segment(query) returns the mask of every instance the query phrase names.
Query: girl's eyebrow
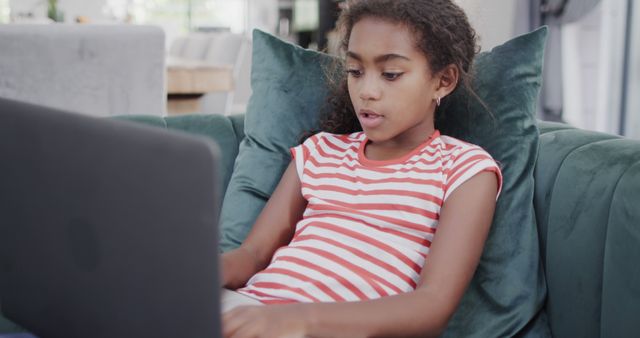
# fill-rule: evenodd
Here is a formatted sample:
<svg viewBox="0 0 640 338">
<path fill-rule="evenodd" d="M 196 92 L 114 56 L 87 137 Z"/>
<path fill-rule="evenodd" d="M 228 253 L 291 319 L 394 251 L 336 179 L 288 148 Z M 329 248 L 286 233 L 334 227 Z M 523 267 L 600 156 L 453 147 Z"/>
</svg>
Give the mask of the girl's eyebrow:
<svg viewBox="0 0 640 338">
<path fill-rule="evenodd" d="M 379 63 L 383 63 L 389 61 L 393 59 L 400 59 L 404 60 L 409 61 L 411 60 L 407 57 L 399 54 L 389 53 L 391 54 L 386 54 L 378 56 L 374 58 L 374 63 L 379 64 Z M 346 56 L 354 59 L 358 61 L 362 61 L 362 57 L 356 53 L 351 51 L 347 51 Z"/>
</svg>

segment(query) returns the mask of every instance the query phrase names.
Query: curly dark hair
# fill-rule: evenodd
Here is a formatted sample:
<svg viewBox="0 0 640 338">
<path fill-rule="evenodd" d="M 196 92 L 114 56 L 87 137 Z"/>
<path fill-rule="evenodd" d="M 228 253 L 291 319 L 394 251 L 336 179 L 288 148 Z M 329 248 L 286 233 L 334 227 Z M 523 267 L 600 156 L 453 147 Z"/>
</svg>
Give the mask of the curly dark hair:
<svg viewBox="0 0 640 338">
<path fill-rule="evenodd" d="M 486 108 L 471 87 L 473 57 L 479 52 L 476 33 L 470 24 L 464 11 L 451 0 L 349 0 L 340 15 L 337 25 L 342 38 L 340 47 L 342 53 L 347 50 L 352 29 L 357 22 L 366 17 L 372 17 L 406 25 L 414 35 L 416 47 L 424 53 L 433 72 L 437 72 L 452 64 L 459 69 L 459 81 L 454 92 L 463 87 Z M 340 134 L 344 134 L 362 130 L 355 113 L 348 93 L 346 72 L 344 70 L 344 59 L 342 58 L 327 68 L 327 77 L 329 81 L 329 95 L 327 105 L 321 113 L 320 130 Z M 442 112 L 447 108 L 451 95 L 447 95 L 441 102 L 435 113 L 435 121 L 436 129 L 443 120 Z"/>
</svg>

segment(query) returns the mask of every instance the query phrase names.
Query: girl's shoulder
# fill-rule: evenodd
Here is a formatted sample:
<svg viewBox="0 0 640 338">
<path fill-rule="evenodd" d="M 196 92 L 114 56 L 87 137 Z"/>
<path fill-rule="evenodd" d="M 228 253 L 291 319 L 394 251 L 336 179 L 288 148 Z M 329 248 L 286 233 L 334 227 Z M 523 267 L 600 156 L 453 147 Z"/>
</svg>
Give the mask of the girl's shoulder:
<svg viewBox="0 0 640 338">
<path fill-rule="evenodd" d="M 451 147 L 462 148 L 478 147 L 480 146 L 474 144 L 454 137 L 447 135 L 443 135 L 441 134 L 439 138 L 440 138 L 441 142 Z"/>
<path fill-rule="evenodd" d="M 473 153 L 485 155 L 491 157 L 490 153 L 480 146 L 457 138 L 447 135 L 440 135 L 439 140 L 442 148 L 446 150 L 446 153 L 450 154 L 452 158 L 456 158 L 459 154 Z"/>
</svg>

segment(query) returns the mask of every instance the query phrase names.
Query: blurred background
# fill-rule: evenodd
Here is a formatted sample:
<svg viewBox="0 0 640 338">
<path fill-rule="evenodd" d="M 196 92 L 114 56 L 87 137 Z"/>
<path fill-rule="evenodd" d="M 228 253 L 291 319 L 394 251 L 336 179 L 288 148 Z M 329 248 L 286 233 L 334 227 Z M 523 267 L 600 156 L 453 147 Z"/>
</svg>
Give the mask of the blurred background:
<svg viewBox="0 0 640 338">
<path fill-rule="evenodd" d="M 251 30 L 258 28 L 307 48 L 335 53 L 337 43 L 334 31 L 335 20 L 344 2 L 333 0 L 0 0 L 0 24 L 131 25 L 152 25 L 161 27 L 164 32 L 166 57 L 175 59 L 166 64 L 181 63 L 188 59 L 227 65 L 234 88 L 191 93 L 169 92 L 168 103 L 176 103 L 167 113 L 196 112 L 229 114 L 242 112 L 250 94 L 250 48 Z M 549 26 L 550 34 L 546 52 L 544 82 L 538 109 L 539 119 L 566 122 L 581 128 L 640 138 L 640 34 L 640 5 L 633 0 L 456 0 L 467 12 L 479 35 L 482 49 L 487 51 L 513 37 L 545 24 Z M 199 104 L 181 109 L 178 103 L 195 98 Z"/>
</svg>

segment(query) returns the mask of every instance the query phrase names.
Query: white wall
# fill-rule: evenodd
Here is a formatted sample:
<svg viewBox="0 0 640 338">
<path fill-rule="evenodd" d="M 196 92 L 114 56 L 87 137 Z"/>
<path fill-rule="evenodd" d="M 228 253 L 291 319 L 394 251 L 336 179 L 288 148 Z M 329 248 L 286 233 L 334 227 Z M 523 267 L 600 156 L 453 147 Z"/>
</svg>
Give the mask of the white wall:
<svg viewBox="0 0 640 338">
<path fill-rule="evenodd" d="M 250 36 L 253 29 L 255 28 L 275 34 L 278 21 L 278 0 L 248 0 L 248 18 L 246 24 L 246 30 L 249 35 Z"/>
<path fill-rule="evenodd" d="M 45 1 L 39 0 L 10 0 L 9 4 L 11 11 L 11 15 L 14 17 L 20 15 L 25 15 L 32 12 L 35 18 L 46 18 L 47 14 L 47 6 Z"/>
<path fill-rule="evenodd" d="M 468 16 L 471 24 L 476 30 L 482 50 L 489 50 L 494 47 L 501 44 L 515 35 L 516 10 L 518 1 L 512 0 L 456 0 L 457 4 L 464 9 Z"/>
<path fill-rule="evenodd" d="M 103 9 L 106 4 L 106 0 L 59 0 L 59 5 L 65 12 L 65 22 L 71 22 L 75 21 L 75 18 L 79 16 L 84 16 L 88 17 L 92 21 L 100 21 L 104 19 Z"/>
</svg>

